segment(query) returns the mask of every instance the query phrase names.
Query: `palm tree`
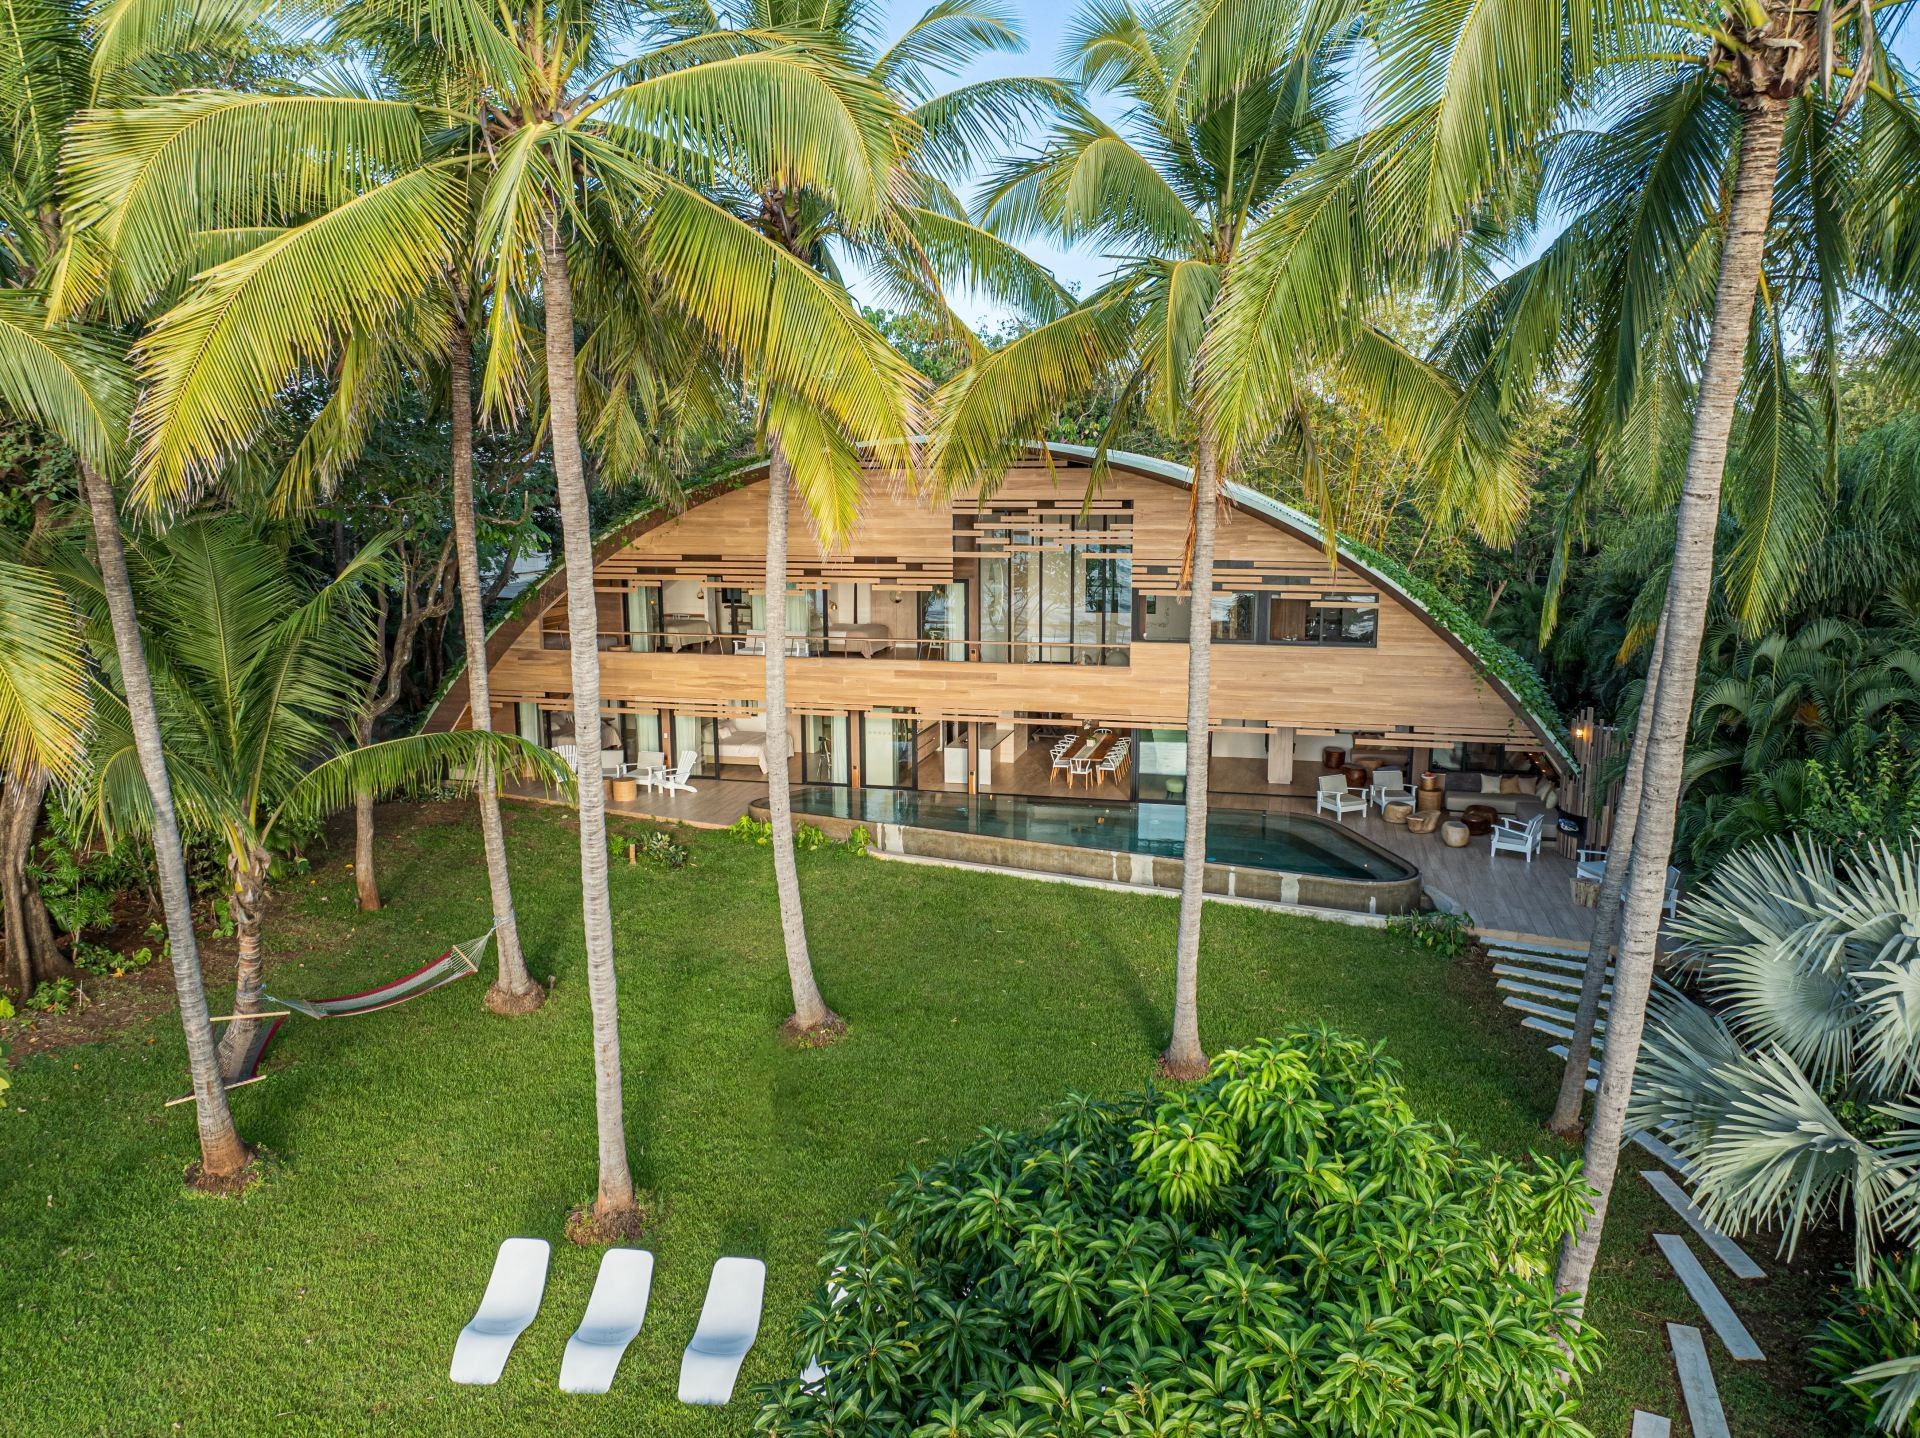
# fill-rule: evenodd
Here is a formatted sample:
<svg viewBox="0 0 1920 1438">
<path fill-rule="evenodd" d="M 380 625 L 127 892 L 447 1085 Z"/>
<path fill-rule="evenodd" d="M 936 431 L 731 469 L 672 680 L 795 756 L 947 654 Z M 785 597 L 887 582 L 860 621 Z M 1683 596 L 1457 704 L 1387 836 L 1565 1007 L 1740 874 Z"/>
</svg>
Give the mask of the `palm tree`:
<svg viewBox="0 0 1920 1438">
<path fill-rule="evenodd" d="M 1598 1197 L 1556 1276 L 1563 1291 L 1584 1293 L 1597 1254 L 1644 1015 L 1722 506 L 1722 480 L 1743 382 L 1751 375 L 1747 447 L 1753 458 L 1754 514 L 1737 553 L 1746 610 L 1761 612 L 1820 502 L 1806 500 L 1820 448 L 1802 443 L 1783 336 L 1791 306 L 1835 337 L 1852 264 L 1875 281 L 1855 286 L 1896 348 L 1912 331 L 1895 296 L 1911 271 L 1911 229 L 1896 216 L 1856 229 L 1862 201 L 1885 207 L 1911 157 L 1912 115 L 1900 88 L 1878 80 L 1883 58 L 1868 5 L 1734 0 L 1704 8 L 1665 0 L 1567 0 L 1524 27 L 1483 24 L 1484 15 L 1437 1 L 1406 6 L 1382 25 L 1376 122 L 1277 218 L 1272 262 L 1251 267 L 1239 323 L 1246 328 L 1326 274 L 1427 265 L 1449 296 L 1469 296 L 1486 259 L 1549 213 L 1574 217 L 1534 263 L 1482 291 L 1442 359 L 1467 392 L 1486 391 L 1496 417 L 1512 415 L 1543 371 L 1578 363 L 1595 477 L 1624 476 L 1675 507 L 1671 573 L 1665 588 L 1658 676 L 1637 741 L 1642 779 L 1627 865 L 1609 1043 L 1586 1146 L 1586 1174 Z M 1777 192 L 1796 223 L 1780 230 L 1798 260 L 1769 280 L 1758 331 L 1753 319 Z M 1263 372 L 1222 370 L 1222 383 L 1257 413 Z M 1880 176 L 1849 196 L 1847 146 Z M 1679 414 L 1691 415 L 1683 465 L 1671 464 Z M 1570 534 L 1594 496 L 1589 484 L 1569 502 Z M 1862 114 L 1888 121 L 1861 146 Z M 1596 133 L 1596 113 L 1625 118 Z"/>
<path fill-rule="evenodd" d="M 835 0 L 826 6 L 783 0 L 752 0 L 742 23 L 767 32 L 818 27 L 819 41 L 895 103 L 874 108 L 875 130 L 866 140 L 876 173 L 886 176 L 871 204 L 867 194 L 845 195 L 821 186 L 793 186 L 779 173 L 731 166 L 723 191 L 738 190 L 741 217 L 787 253 L 841 288 L 840 259 L 857 257 L 895 293 L 928 310 L 942 330 L 976 349 L 979 345 L 946 304 L 941 285 L 957 280 L 1028 305 L 1036 295 L 1052 314 L 1064 307 L 1064 292 L 1016 250 L 969 223 L 945 179 L 957 154 L 978 157 L 989 127 L 1060 96 L 1051 83 L 1016 79 L 980 81 L 940 95 L 934 82 L 985 51 L 1018 48 L 1018 29 L 994 0 L 941 0 L 882 51 L 867 44 L 880 19 L 871 0 Z M 906 464 L 919 378 L 863 319 L 846 362 L 858 367 L 861 386 L 884 398 L 883 428 L 863 433 L 826 429 L 759 374 L 746 376 L 761 393 L 768 456 L 765 701 L 771 843 L 793 1010 L 782 1031 L 795 1043 L 820 1044 L 844 1030 L 844 1021 L 825 1004 L 813 973 L 794 854 L 787 733 L 785 625 L 790 502 L 797 492 L 822 540 L 831 543 L 846 534 L 858 506 L 863 448 L 871 462 L 898 469 Z"/>
<path fill-rule="evenodd" d="M 12 8 L 0 39 L 0 93 L 7 97 L 12 121 L 0 138 L 7 184 L 0 231 L 0 403 L 66 444 L 75 453 L 83 500 L 88 512 L 141 772 L 151 805 L 154 850 L 173 978 L 193 1082 L 200 1158 L 188 1181 L 218 1191 L 231 1191 L 251 1158 L 235 1127 L 219 1076 L 191 912 L 191 892 L 126 565 L 112 477 L 123 468 L 133 387 L 117 336 L 52 322 L 44 297 L 49 271 L 66 262 L 66 214 L 57 176 L 60 136 L 91 94 L 109 96 L 156 47 L 136 42 L 100 48 L 105 31 L 93 29 L 81 8 L 54 0 L 29 0 Z M 168 49 L 192 49 L 188 31 L 176 24 L 167 31 Z M 230 16 L 211 24 L 231 39 Z"/>
<path fill-rule="evenodd" d="M 1043 230 L 1068 241 L 1089 240 L 1118 257 L 1112 277 L 1080 305 L 977 360 L 943 391 L 935 433 L 934 470 L 947 486 L 973 486 L 1044 431 L 1063 401 L 1107 380 L 1118 394 L 1108 436 L 1142 410 L 1191 449 L 1194 473 L 1186 582 L 1190 594 L 1185 839 L 1172 1033 L 1160 1063 L 1166 1075 L 1189 1080 L 1207 1071 L 1198 1018 L 1198 966 L 1208 810 L 1209 693 L 1215 523 L 1223 469 L 1252 425 L 1227 408 L 1200 368 L 1258 216 L 1290 192 L 1309 163 L 1325 150 L 1337 105 L 1344 27 L 1312 6 L 1293 13 L 1211 6 L 1180 0 L 1149 6 L 1127 1 L 1088 9 L 1069 39 L 1068 55 L 1082 85 L 1121 100 L 1126 114 L 1117 128 L 1077 102 L 1033 154 L 1003 165 L 984 199 L 984 226 L 1011 239 Z M 1374 327 L 1352 322 L 1336 340 L 1303 329 L 1296 345 L 1262 334 L 1256 353 L 1278 394 L 1295 396 L 1323 379 L 1367 379 L 1394 399 L 1372 414 L 1405 453 L 1418 454 L 1440 476 L 1466 439 L 1435 423 L 1454 403 L 1442 380 Z M 1291 430 L 1311 453 L 1306 405 L 1282 403 L 1285 420 L 1267 431 Z M 1488 472 L 1509 480 L 1515 467 L 1494 455 Z M 1342 307 L 1344 290 L 1312 301 L 1323 310 Z"/>
<path fill-rule="evenodd" d="M 176 779 L 186 829 L 225 848 L 229 913 L 237 945 L 235 1014 L 249 1015 L 262 1009 L 264 904 L 274 854 L 299 841 L 359 792 L 385 793 L 420 782 L 445 778 L 484 755 L 563 780 L 555 760 L 521 738 L 467 731 L 357 744 L 342 736 L 362 698 L 378 641 L 366 591 L 384 559 L 384 545 L 370 545 L 331 582 L 315 588 L 291 564 L 284 545 L 240 518 L 202 518 L 178 523 L 163 536 L 132 545 L 128 560 L 143 619 L 169 771 Z M 154 812 L 137 770 L 127 708 L 105 688 L 81 806 L 105 826 L 121 830 L 148 830 Z M 225 1078 L 231 1082 L 255 1035 L 255 1021 L 231 1022 L 219 1046 Z"/>
<path fill-rule="evenodd" d="M 889 398 L 863 386 L 845 356 L 862 352 L 861 325 L 834 286 L 711 199 L 701 186 L 723 161 L 835 193 L 851 213 L 878 205 L 881 178 L 867 140 L 885 131 L 886 97 L 792 35 L 731 31 L 692 36 L 667 26 L 639 33 L 640 58 L 621 62 L 608 48 L 648 18 L 593 0 L 520 15 L 462 0 L 368 0 L 361 13 L 431 38 L 473 108 L 453 130 L 406 99 L 196 93 L 89 119 L 80 136 L 94 163 L 77 189 L 93 208 L 73 274 L 97 290 L 157 288 L 215 255 L 139 351 L 150 382 L 137 421 L 142 496 L 177 498 L 247 446 L 276 408 L 287 377 L 337 362 L 343 338 L 406 323 L 471 252 L 481 264 L 473 316 L 486 335 L 480 407 L 499 417 L 527 407 L 539 388 L 521 318 L 537 299 L 544 320 L 544 392 L 563 532 L 576 734 L 593 735 L 600 724 L 598 653 L 574 312 L 575 262 L 592 250 L 618 251 L 655 305 L 687 317 L 788 406 L 782 428 L 830 422 L 852 436 L 886 433 Z M 599 1172 L 593 1227 L 614 1235 L 639 1211 L 626 1154 L 602 790 L 588 782 L 579 795 L 584 930 L 592 1006 Z"/>
</svg>

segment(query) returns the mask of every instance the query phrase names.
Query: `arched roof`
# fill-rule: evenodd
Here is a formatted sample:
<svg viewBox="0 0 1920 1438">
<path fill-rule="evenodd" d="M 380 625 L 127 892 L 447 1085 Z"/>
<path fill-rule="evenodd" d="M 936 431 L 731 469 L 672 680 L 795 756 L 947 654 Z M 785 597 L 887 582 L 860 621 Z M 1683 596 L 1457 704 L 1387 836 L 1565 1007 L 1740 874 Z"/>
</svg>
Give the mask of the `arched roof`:
<svg viewBox="0 0 1920 1438">
<path fill-rule="evenodd" d="M 1340 558 L 1415 613 L 1464 658 L 1527 722 L 1568 773 L 1576 769 L 1560 719 L 1531 666 L 1433 589 L 1394 562 L 1344 539 L 1335 544 Z M 692 491 L 685 510 L 658 508 L 615 522 L 595 538 L 593 556 L 596 567 L 640 536 L 708 500 L 765 478 L 765 461 L 743 464 Z M 497 663 L 515 641 L 564 591 L 564 565 L 557 561 L 488 633 L 488 663 Z M 1225 498 L 1238 508 L 1318 548 L 1325 548 L 1324 529 L 1308 514 L 1243 485 L 1231 482 L 1221 485 Z M 1184 487 L 1192 486 L 1191 467 L 1146 455 L 1109 450 L 1106 461 L 1112 468 Z M 465 709 L 464 687 L 458 683 L 463 666 L 453 671 L 422 725 L 427 731 L 451 729 Z M 1048 442 L 1046 452 L 1061 459 L 1091 462 L 1099 452 L 1094 447 Z"/>
</svg>

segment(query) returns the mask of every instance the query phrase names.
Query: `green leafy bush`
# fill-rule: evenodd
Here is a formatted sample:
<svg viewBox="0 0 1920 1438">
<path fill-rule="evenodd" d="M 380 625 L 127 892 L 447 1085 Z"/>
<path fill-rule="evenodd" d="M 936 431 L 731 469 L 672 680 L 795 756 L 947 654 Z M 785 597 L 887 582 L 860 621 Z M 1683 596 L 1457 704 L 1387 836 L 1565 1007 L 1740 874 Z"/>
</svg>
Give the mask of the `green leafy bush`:
<svg viewBox="0 0 1920 1438">
<path fill-rule="evenodd" d="M 0 994 L 0 1021 L 9 1020 L 15 1017 L 15 1010 L 9 998 L 4 994 Z"/>
<path fill-rule="evenodd" d="M 871 836 L 865 825 L 854 824 L 843 843 L 850 853 L 856 856 L 865 856 L 871 847 Z"/>
<path fill-rule="evenodd" d="M 1846 1283 L 1830 1300 L 1827 1316 L 1814 1334 L 1807 1358 L 1823 1381 L 1808 1390 L 1823 1398 L 1843 1432 L 1865 1435 L 1883 1431 L 1905 1432 L 1920 1392 L 1920 1253 L 1910 1251 L 1897 1261 L 1883 1262 L 1871 1284 L 1863 1288 Z"/>
<path fill-rule="evenodd" d="M 609 835 L 609 856 L 616 860 L 625 860 L 631 847 L 635 860 L 649 864 L 675 870 L 687 867 L 691 861 L 691 852 L 686 846 L 675 841 L 670 834 L 659 830 L 647 830 L 637 835 L 619 832 Z"/>
<path fill-rule="evenodd" d="M 771 822 L 756 820 L 749 814 L 743 814 L 725 831 L 735 839 L 762 845 L 770 845 L 772 829 Z"/>
<path fill-rule="evenodd" d="M 960 1154 L 902 1178 L 879 1215 L 834 1235 L 822 1264 L 829 1278 L 797 1324 L 802 1377 L 766 1391 L 757 1429 L 789 1438 L 1041 1435 L 1383 1433 L 1583 1434 L 1571 1394 L 1596 1361 L 1598 1338 L 1551 1289 L 1551 1256 L 1587 1196 L 1574 1158 L 1517 1164 L 1479 1154 L 1446 1130 L 1414 1117 L 1392 1066 L 1377 1050 L 1324 1029 L 1305 1029 L 1217 1057 L 1208 1080 L 1190 1091 L 1069 1100 L 1063 1115 L 1038 1134 L 993 1130 Z"/>
<path fill-rule="evenodd" d="M 1805 770 L 1805 805 L 1798 827 L 1815 840 L 1823 840 L 1849 858 L 1863 858 L 1875 843 L 1899 844 L 1920 832 L 1920 749 L 1912 744 L 1895 714 L 1884 737 L 1869 738 L 1863 724 L 1849 732 L 1835 760 L 1810 759 Z"/>
<path fill-rule="evenodd" d="M 84 993 L 73 978 L 63 977 L 55 980 L 42 981 L 26 1000 L 26 1007 L 39 1012 L 54 1013 L 65 1013 L 81 1005 L 84 1001 Z"/>
<path fill-rule="evenodd" d="M 815 825 L 803 823 L 794 828 L 794 843 L 796 851 L 805 852 L 821 850 L 830 846 L 831 842 L 823 831 Z"/>
<path fill-rule="evenodd" d="M 1473 940 L 1471 915 L 1436 910 L 1397 917 L 1388 922 L 1390 930 L 1407 938 L 1420 947 L 1449 959 L 1457 958 L 1467 952 Z"/>
</svg>

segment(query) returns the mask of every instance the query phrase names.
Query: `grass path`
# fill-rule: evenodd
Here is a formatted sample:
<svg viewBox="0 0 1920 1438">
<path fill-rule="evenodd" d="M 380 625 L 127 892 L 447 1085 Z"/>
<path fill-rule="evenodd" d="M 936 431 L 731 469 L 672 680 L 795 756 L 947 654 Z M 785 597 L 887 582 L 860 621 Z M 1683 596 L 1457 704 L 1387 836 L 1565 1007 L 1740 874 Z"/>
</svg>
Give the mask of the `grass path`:
<svg viewBox="0 0 1920 1438">
<path fill-rule="evenodd" d="M 590 1075 L 574 837 L 561 812 L 510 805 L 510 836 L 529 963 L 558 984 L 542 1012 L 511 1022 L 486 1015 L 476 981 L 369 1018 L 322 1024 L 292 1020 L 276 1045 L 272 1079 L 233 1095 L 243 1134 L 275 1155 L 270 1180 L 239 1204 L 187 1197 L 178 1182 L 193 1145 L 187 1113 L 159 1105 L 185 1088 L 178 1026 L 169 1018 L 21 1064 L 0 1134 L 0 1433 L 25 1434 L 744 1434 L 752 1404 L 699 1413 L 674 1402 L 678 1360 L 716 1255 L 754 1253 L 769 1262 L 768 1314 L 741 1389 L 791 1370 L 790 1319 L 812 1293 L 823 1233 L 872 1206 L 898 1171 L 963 1143 L 983 1124 L 1028 1125 L 1068 1090 L 1113 1092 L 1145 1082 L 1166 1029 L 1175 905 L 1169 900 L 862 860 L 838 851 L 801 856 L 816 965 L 829 1001 L 853 1023 L 850 1038 L 826 1052 L 791 1052 L 774 1039 L 786 1005 L 768 851 L 715 834 L 690 837 L 697 863 L 680 873 L 616 866 L 613 881 L 630 1136 L 638 1181 L 655 1195 L 656 1284 L 648 1321 L 609 1398 L 567 1397 L 553 1387 L 561 1350 L 590 1292 L 596 1258 L 560 1241 L 566 1211 L 594 1190 Z M 1490 977 L 1378 933 L 1220 906 L 1209 910 L 1202 971 L 1203 1032 L 1216 1047 L 1315 1018 L 1389 1045 L 1419 1109 L 1510 1153 L 1546 1141 L 1536 1125 L 1552 1097 L 1552 1062 L 1494 1003 Z M 486 927 L 486 881 L 466 809 L 382 810 L 384 912 L 358 915 L 341 858 L 282 889 L 267 934 L 270 987 L 319 996 L 380 982 Z M 1598 1434 L 1624 1434 L 1633 1405 L 1679 1413 L 1659 1324 L 1688 1310 L 1647 1237 L 1659 1200 L 1624 1170 L 1594 1315 L 1612 1343 L 1585 1417 Z M 546 1306 L 494 1389 L 456 1390 L 444 1378 L 454 1335 L 472 1309 L 498 1239 L 518 1232 L 556 1242 Z M 1714 1352 L 1737 1432 L 1818 1432 L 1787 1360 L 1739 1373 Z M 1778 1358 L 1809 1314 L 1805 1287 L 1774 1279 L 1750 1321 Z"/>
</svg>

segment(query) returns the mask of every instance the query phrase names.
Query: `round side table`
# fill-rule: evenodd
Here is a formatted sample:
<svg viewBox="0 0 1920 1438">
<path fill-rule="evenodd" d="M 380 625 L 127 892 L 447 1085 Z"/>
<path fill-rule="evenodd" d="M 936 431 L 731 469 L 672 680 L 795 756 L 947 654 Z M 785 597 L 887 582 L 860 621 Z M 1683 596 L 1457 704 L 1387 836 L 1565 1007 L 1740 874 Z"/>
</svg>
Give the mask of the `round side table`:
<svg viewBox="0 0 1920 1438">
<path fill-rule="evenodd" d="M 1448 819 L 1440 827 L 1440 835 L 1443 843 L 1450 847 L 1458 848 L 1467 846 L 1470 841 L 1471 834 L 1467 824 L 1456 819 Z"/>
</svg>

